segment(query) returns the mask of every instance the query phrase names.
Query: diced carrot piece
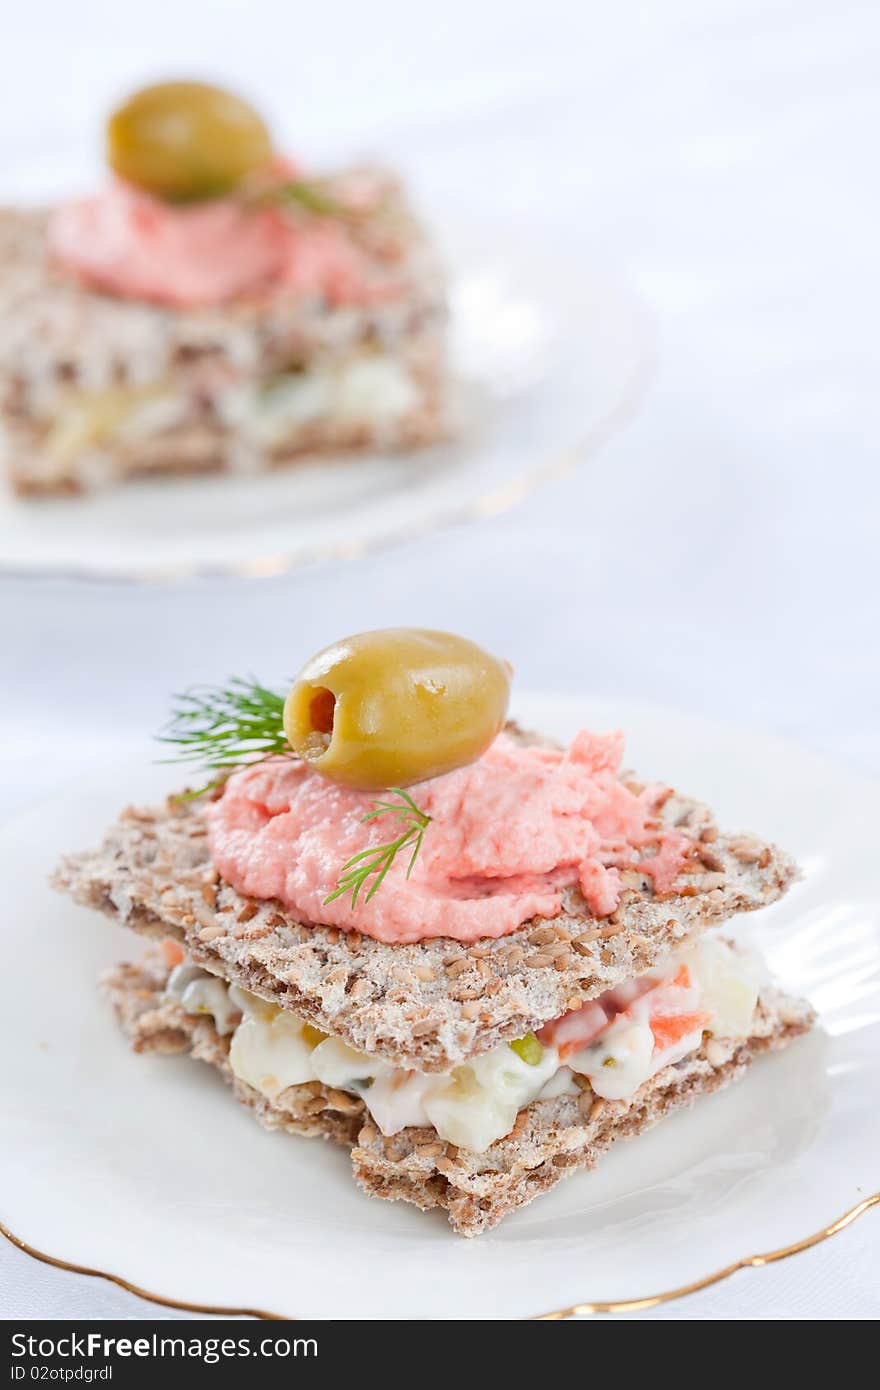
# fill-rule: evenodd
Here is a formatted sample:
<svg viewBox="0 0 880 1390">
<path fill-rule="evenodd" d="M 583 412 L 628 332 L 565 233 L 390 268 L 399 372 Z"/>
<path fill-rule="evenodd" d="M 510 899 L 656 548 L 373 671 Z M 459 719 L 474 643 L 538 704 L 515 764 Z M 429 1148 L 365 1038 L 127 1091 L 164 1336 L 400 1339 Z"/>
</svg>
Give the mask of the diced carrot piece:
<svg viewBox="0 0 880 1390">
<path fill-rule="evenodd" d="M 174 968 L 182 962 L 184 958 L 184 953 L 179 943 L 170 938 L 162 939 L 161 948 L 169 971 Z"/>
<path fill-rule="evenodd" d="M 688 990 L 691 986 L 691 978 L 688 966 L 682 963 L 674 978 L 668 984 Z"/>
<path fill-rule="evenodd" d="M 653 1017 L 650 1021 L 651 1030 L 654 1037 L 655 1050 L 662 1051 L 673 1046 L 688 1034 L 704 1027 L 708 1020 L 708 1014 L 698 1011 L 693 1013 L 666 1016 L 660 1015 Z"/>
</svg>

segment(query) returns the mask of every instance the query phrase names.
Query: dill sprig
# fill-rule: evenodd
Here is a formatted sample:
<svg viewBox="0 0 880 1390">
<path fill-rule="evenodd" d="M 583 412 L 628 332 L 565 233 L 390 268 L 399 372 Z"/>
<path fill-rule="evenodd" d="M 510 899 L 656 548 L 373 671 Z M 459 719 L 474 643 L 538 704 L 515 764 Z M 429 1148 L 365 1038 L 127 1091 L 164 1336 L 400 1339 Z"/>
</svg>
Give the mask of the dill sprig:
<svg viewBox="0 0 880 1390">
<path fill-rule="evenodd" d="M 273 196 L 279 200 L 293 202 L 315 215 L 337 217 L 344 214 L 345 210 L 340 202 L 329 194 L 317 183 L 304 180 L 297 180 L 282 184 L 275 190 Z"/>
<path fill-rule="evenodd" d="M 164 760 L 168 762 L 190 762 L 221 775 L 189 796 L 200 796 L 222 782 L 227 772 L 245 763 L 281 755 L 294 756 L 289 748 L 283 726 L 284 697 L 262 685 L 254 679 L 231 678 L 226 686 L 197 687 L 174 697 L 175 702 L 169 722 L 159 737 L 160 741 L 177 747 L 176 755 Z"/>
<path fill-rule="evenodd" d="M 399 801 L 375 801 L 372 809 L 362 819 L 362 824 L 391 813 L 403 826 L 401 834 L 387 843 L 369 848 L 354 855 L 341 868 L 336 888 L 324 901 L 325 905 L 350 891 L 352 908 L 356 907 L 358 896 L 369 877 L 374 878 L 365 895 L 365 902 L 369 902 L 378 890 L 399 853 L 412 847 L 405 877 L 410 877 L 422 844 L 425 831 L 432 818 L 419 808 L 407 792 L 397 787 L 390 787 L 388 793 L 400 797 Z"/>
<path fill-rule="evenodd" d="M 175 697 L 171 716 L 158 740 L 176 747 L 175 755 L 163 760 L 170 763 L 190 762 L 218 775 L 203 786 L 180 796 L 180 801 L 197 798 L 221 785 L 229 773 L 238 767 L 278 756 L 297 757 L 288 744 L 283 725 L 284 697 L 253 679 L 231 678 L 226 686 L 196 687 Z M 418 807 L 407 791 L 393 786 L 387 792 L 398 800 L 376 800 L 362 819 L 364 824 L 384 815 L 393 815 L 401 825 L 401 833 L 390 842 L 361 851 L 342 866 L 335 890 L 323 902 L 328 903 L 350 891 L 353 908 L 368 879 L 373 878 L 364 896 L 367 902 L 376 894 L 398 854 L 410 849 L 406 878 L 411 876 L 430 817 Z"/>
<path fill-rule="evenodd" d="M 320 183 L 314 180 L 296 179 L 279 182 L 269 182 L 259 179 L 244 188 L 242 196 L 247 205 L 268 206 L 287 203 L 296 205 L 315 216 L 342 217 L 348 213 L 343 204 L 326 191 Z"/>
</svg>

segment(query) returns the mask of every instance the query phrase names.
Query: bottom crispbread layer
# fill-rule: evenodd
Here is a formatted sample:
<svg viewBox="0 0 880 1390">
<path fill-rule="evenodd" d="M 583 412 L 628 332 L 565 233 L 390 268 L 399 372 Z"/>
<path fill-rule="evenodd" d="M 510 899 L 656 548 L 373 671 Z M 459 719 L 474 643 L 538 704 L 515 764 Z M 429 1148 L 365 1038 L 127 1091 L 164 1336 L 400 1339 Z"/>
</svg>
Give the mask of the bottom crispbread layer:
<svg viewBox="0 0 880 1390">
<path fill-rule="evenodd" d="M 288 1088 L 271 1101 L 234 1077 L 228 1063 L 229 1038 L 218 1035 L 210 1016 L 187 1014 L 178 1004 L 161 998 L 168 972 L 158 952 L 138 965 L 120 965 L 106 974 L 102 985 L 135 1052 L 185 1053 L 217 1067 L 266 1128 L 333 1140 L 351 1147 L 354 1177 L 365 1192 L 384 1199 L 408 1201 L 423 1210 L 442 1207 L 456 1233 L 471 1237 L 497 1224 L 506 1214 L 528 1203 L 574 1170 L 592 1168 L 615 1140 L 638 1134 L 674 1110 L 737 1079 L 759 1053 L 783 1047 L 812 1026 L 815 1016 L 810 1005 L 771 988 L 762 991 L 750 1037 L 736 1040 L 706 1039 L 699 1052 L 659 1072 L 628 1101 L 609 1101 L 596 1097 L 587 1085 L 577 1096 L 565 1095 L 533 1102 L 521 1112 L 512 1132 L 481 1154 L 469 1153 L 439 1139 L 434 1130 L 410 1127 L 389 1138 L 381 1135 L 358 1098 L 315 1082 Z"/>
</svg>

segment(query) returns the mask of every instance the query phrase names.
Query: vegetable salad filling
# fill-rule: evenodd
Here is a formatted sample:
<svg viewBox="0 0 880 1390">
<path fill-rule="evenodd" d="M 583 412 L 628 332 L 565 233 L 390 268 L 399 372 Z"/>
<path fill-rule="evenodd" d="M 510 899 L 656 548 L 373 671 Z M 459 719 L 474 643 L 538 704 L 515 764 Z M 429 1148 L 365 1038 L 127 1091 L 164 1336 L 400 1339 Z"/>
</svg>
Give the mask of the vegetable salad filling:
<svg viewBox="0 0 880 1390">
<path fill-rule="evenodd" d="M 630 1101 L 644 1084 L 664 1068 L 679 1063 L 700 1048 L 705 1034 L 729 1040 L 749 1035 L 765 970 L 756 954 L 711 936 L 669 958 L 664 965 L 606 992 L 545 1026 L 539 1033 L 499 1045 L 448 1074 L 403 1070 L 380 1058 L 362 1053 L 295 1016 L 186 962 L 177 966 L 169 978 L 166 995 L 192 1014 L 210 1014 L 220 1035 L 231 1036 L 229 1062 L 235 1076 L 274 1101 L 289 1087 L 313 1081 L 359 1096 L 383 1135 L 392 1135 L 409 1126 L 432 1127 L 440 1138 L 475 1153 L 483 1152 L 511 1131 L 521 1110 L 536 1100 L 578 1092 L 588 1085 L 597 1097 Z"/>
<path fill-rule="evenodd" d="M 262 380 L 244 376 L 237 382 L 228 371 L 193 375 L 183 388 L 175 381 L 158 381 L 136 386 L 118 385 L 94 391 L 61 388 L 44 392 L 39 402 L 40 414 L 49 427 L 44 444 L 48 454 L 59 463 L 68 463 L 87 450 L 135 445 L 178 428 L 203 427 L 234 429 L 245 447 L 283 452 L 286 447 L 295 447 L 303 430 L 314 426 L 379 429 L 396 424 L 418 406 L 419 386 L 405 364 L 387 352 L 362 350 L 331 364 L 316 363 Z"/>
</svg>

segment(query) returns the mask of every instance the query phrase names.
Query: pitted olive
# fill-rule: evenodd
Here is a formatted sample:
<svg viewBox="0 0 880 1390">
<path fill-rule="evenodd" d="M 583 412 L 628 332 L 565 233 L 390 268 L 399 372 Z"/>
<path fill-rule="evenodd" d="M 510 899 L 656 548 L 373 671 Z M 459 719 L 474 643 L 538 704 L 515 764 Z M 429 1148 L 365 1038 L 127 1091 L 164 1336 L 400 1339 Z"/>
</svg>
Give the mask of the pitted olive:
<svg viewBox="0 0 880 1390">
<path fill-rule="evenodd" d="M 449 633 L 409 628 L 393 628 L 363 633 L 335 643 L 312 658 L 301 671 L 284 705 L 284 729 L 292 750 L 329 779 L 364 790 L 411 785 L 475 761 L 487 749 L 504 724 L 509 698 L 511 667 L 464 638 Z"/>
<path fill-rule="evenodd" d="M 269 132 L 258 113 L 244 101 L 220 88 L 197 82 L 166 82 L 139 91 L 112 114 L 107 127 L 107 155 L 110 166 L 121 178 L 157 196 L 171 200 L 189 201 L 228 194 L 244 176 L 267 165 L 273 154 Z"/>
</svg>

